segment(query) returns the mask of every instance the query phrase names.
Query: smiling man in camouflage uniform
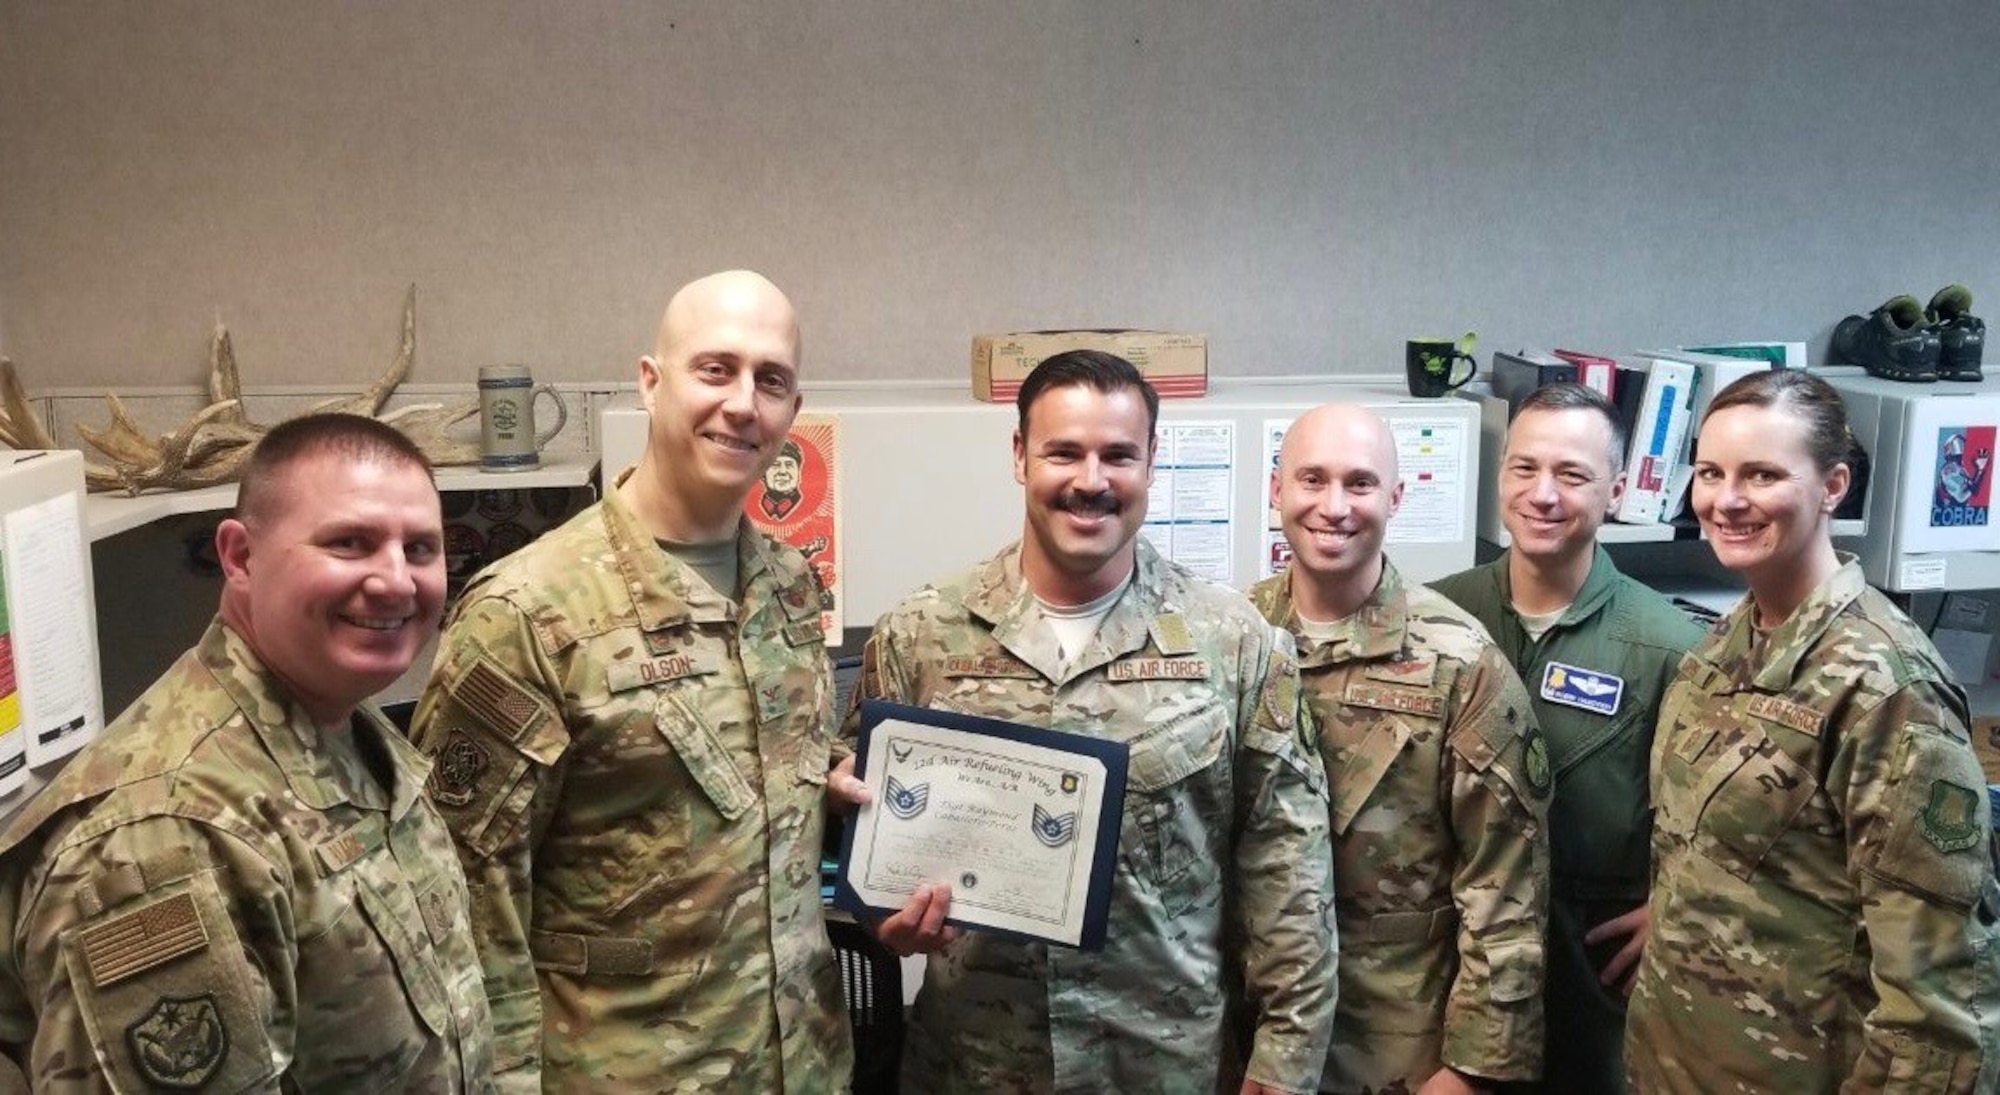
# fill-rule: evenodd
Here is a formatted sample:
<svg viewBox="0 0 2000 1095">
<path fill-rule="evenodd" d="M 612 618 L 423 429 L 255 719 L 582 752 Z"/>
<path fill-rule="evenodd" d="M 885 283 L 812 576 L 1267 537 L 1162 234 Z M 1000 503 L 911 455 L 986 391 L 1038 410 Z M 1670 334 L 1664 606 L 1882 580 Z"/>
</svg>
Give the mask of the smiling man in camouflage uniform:
<svg viewBox="0 0 2000 1095">
<path fill-rule="evenodd" d="M 454 831 L 471 885 L 505 1088 L 523 1091 L 826 1091 L 847 1083 L 851 1041 L 819 902 L 818 873 L 833 710 L 814 579 L 798 553 L 757 532 L 742 517 L 747 497 L 783 444 L 798 409 L 799 334 L 790 302 L 762 276 L 740 271 L 703 278 L 676 294 L 663 316 L 656 353 L 640 360 L 640 391 L 650 419 L 647 451 L 600 503 L 477 577 L 450 621 L 415 727 L 419 743 L 437 758 L 430 789 Z"/>
<path fill-rule="evenodd" d="M 420 794 L 428 765 L 366 699 L 395 682 L 434 633 L 446 586 L 439 502 L 424 455 L 389 426 L 352 415 L 320 415 L 284 422 L 264 437 L 245 468 L 237 511 L 215 535 L 224 581 L 219 617 L 200 639 L 0 833 L 0 1092 L 14 1065 L 41 1091 L 473 1092 L 491 1090 L 491 1025 L 468 925 L 467 892 L 444 825 Z"/>
<path fill-rule="evenodd" d="M 1301 677 L 1330 781 L 1337 918 L 1342 945 L 1338 1009 L 1321 1089 L 1328 1092 L 1469 1091 L 1492 1081 L 1533 1079 L 1541 1066 L 1543 943 L 1549 864 L 1545 819 L 1551 780 L 1546 752 L 1519 679 L 1476 622 L 1436 593 L 1405 583 L 1381 551 L 1385 530 L 1403 495 L 1393 437 L 1382 419 L 1360 407 L 1329 403 L 1300 417 L 1285 437 L 1270 493 L 1294 557 L 1287 571 L 1257 584 L 1250 597 L 1267 619 L 1299 636 Z"/>
<path fill-rule="evenodd" d="M 1310 1091 L 1317 1078 L 1333 1001 L 1324 774 L 1300 732 L 1291 641 L 1258 618 L 1239 594 L 1198 580 L 1138 539 L 1151 477 L 1157 397 L 1128 362 L 1109 354 L 1078 350 L 1041 362 L 1020 388 L 1013 461 L 1027 507 L 1024 538 L 970 572 L 915 594 L 881 621 L 866 647 L 860 694 L 1129 742 L 1130 770 L 1105 946 L 1098 954 L 941 929 L 949 888 L 921 886 L 928 907 L 907 907 L 877 932 L 899 951 L 934 950 L 911 1020 L 903 1087 L 924 1092 L 1209 1092 L 1244 1075 L 1225 1035 L 1240 1003 L 1249 1035 L 1246 1091 Z"/>
</svg>

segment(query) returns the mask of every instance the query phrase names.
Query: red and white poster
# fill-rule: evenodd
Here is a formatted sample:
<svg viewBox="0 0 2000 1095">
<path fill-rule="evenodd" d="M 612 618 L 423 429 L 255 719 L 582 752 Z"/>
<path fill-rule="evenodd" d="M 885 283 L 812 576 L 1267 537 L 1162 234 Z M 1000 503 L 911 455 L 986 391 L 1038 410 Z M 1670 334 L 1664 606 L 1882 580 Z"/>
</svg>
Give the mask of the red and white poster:
<svg viewBox="0 0 2000 1095">
<path fill-rule="evenodd" d="M 746 502 L 746 514 L 760 530 L 795 547 L 807 558 L 821 585 L 821 624 L 829 643 L 839 643 L 842 631 L 838 522 L 838 420 L 834 417 L 805 415 L 796 418 L 786 442 Z"/>
</svg>

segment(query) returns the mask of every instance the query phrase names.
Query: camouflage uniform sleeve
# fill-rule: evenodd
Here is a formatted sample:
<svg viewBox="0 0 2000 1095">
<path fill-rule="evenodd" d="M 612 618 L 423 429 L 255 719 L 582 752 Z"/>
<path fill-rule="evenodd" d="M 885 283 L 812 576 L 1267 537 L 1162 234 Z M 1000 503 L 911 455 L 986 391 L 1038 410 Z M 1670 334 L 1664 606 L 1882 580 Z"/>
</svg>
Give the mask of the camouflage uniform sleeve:
<svg viewBox="0 0 2000 1095">
<path fill-rule="evenodd" d="M 1546 748 L 1519 677 L 1491 645 L 1483 645 L 1478 660 L 1465 670 L 1449 735 L 1451 747 L 1447 755 L 1451 826 L 1459 852 L 1452 880 L 1453 899 L 1459 914 L 1457 941 L 1460 963 L 1446 1006 L 1441 1058 L 1453 1069 L 1491 1080 L 1532 1080 L 1541 1074 L 1543 1043 L 1544 944 L 1550 874 L 1547 811 L 1552 781 Z"/>
<path fill-rule="evenodd" d="M 1305 717 L 1292 636 L 1258 621 L 1266 636 L 1244 663 L 1238 718 L 1240 748 L 1236 757 L 1237 831 L 1235 869 L 1228 883 L 1241 922 L 1232 937 L 1243 941 L 1243 979 L 1255 1026 L 1247 1076 L 1261 1083 L 1292 1092 L 1315 1092 L 1328 1048 L 1336 999 L 1335 965 L 1337 946 L 1332 919 L 1332 885 L 1326 776 Z"/>
<path fill-rule="evenodd" d="M 124 824 L 55 852 L 38 867 L 22 899 L 17 944 L 22 988 L 37 1018 L 22 1063 L 34 1090 L 151 1090 L 279 1091 L 281 1074 L 295 1054 L 297 945 L 289 893 L 278 865 L 245 843 L 208 826 L 173 817 L 157 817 Z"/>
<path fill-rule="evenodd" d="M 860 703 L 866 699 L 882 699 L 900 702 L 912 702 L 896 646 L 892 613 L 880 620 L 864 645 L 860 677 L 852 691 L 846 712 L 842 713 L 836 746 L 837 756 L 852 755 L 858 744 Z"/>
<path fill-rule="evenodd" d="M 506 1092 L 538 1092 L 543 1019 L 536 970 L 529 946 L 532 917 L 533 854 L 560 800 L 568 735 L 560 717 L 561 686 L 557 674 L 542 654 L 528 620 L 513 604 L 495 596 L 464 602 L 442 638 L 433 675 L 413 717 L 412 739 L 434 761 L 427 792 L 451 831 L 468 883 L 473 925 L 494 1025 L 495 1079 Z"/>
<path fill-rule="evenodd" d="M 1993 1091 L 2000 1059 L 2000 941 L 1991 922 L 1999 910 L 1985 781 L 1970 746 L 1963 709 L 1935 682 L 1918 682 L 1892 695 L 1848 725 L 1827 730 L 1841 735 L 1828 776 L 1829 792 L 1842 809 L 1848 838 L 1848 867 L 1858 893 L 1872 959 L 1870 972 L 1878 1004 L 1864 1019 L 1865 1045 L 1843 1090 Z"/>
</svg>

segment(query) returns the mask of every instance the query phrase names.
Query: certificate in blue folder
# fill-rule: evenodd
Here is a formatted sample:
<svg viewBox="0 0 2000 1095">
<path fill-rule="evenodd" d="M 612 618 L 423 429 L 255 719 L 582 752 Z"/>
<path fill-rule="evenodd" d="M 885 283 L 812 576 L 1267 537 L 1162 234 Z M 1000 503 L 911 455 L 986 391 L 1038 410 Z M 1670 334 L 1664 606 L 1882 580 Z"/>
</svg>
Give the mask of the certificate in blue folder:
<svg viewBox="0 0 2000 1095">
<path fill-rule="evenodd" d="M 944 882 L 953 888 L 947 923 L 1004 936 L 1097 950 L 1103 943 L 1120 832 L 1128 761 L 1127 744 L 952 712 L 872 700 L 862 703 L 856 773 L 873 790 L 873 799 L 848 819 L 834 903 L 861 915 L 882 916 L 897 912 L 921 883 Z"/>
</svg>

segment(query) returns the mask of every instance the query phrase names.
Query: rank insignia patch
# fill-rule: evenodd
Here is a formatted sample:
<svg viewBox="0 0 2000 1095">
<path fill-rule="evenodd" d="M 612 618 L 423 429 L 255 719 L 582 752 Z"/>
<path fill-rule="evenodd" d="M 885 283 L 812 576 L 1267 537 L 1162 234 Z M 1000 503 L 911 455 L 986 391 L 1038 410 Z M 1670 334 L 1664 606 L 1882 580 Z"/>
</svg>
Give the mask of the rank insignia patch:
<svg viewBox="0 0 2000 1095">
<path fill-rule="evenodd" d="M 452 806 L 462 806 L 471 802 L 475 796 L 480 776 L 491 764 L 488 750 L 463 731 L 454 729 L 435 761 L 430 780 L 432 796 L 437 802 Z"/>
<path fill-rule="evenodd" d="M 1077 815 L 1074 811 L 1057 816 L 1052 815 L 1038 803 L 1033 806 L 1032 827 L 1038 840 L 1046 846 L 1052 848 L 1060 847 L 1068 843 L 1075 837 L 1077 828 Z"/>
<path fill-rule="evenodd" d="M 1919 815 L 1919 828 L 1925 838 L 1942 852 L 1949 854 L 1974 847 L 1982 837 L 1978 814 L 1978 796 L 1974 790 L 1943 779 L 1933 780 L 1929 801 Z"/>
<path fill-rule="evenodd" d="M 1161 654 L 1169 656 L 1179 656 L 1193 653 L 1196 648 L 1191 629 L 1185 617 L 1177 613 L 1163 613 L 1152 620 L 1150 630 L 1156 646 Z"/>
<path fill-rule="evenodd" d="M 892 815 L 901 820 L 911 820 L 923 813 L 927 805 L 930 788 L 929 782 L 907 788 L 893 776 L 887 778 L 887 792 L 884 803 Z"/>
<path fill-rule="evenodd" d="M 126 1037 L 139 1071 L 149 1082 L 160 1087 L 179 1090 L 197 1090 L 213 1077 L 228 1055 L 229 1037 L 212 993 L 191 997 L 162 996 L 147 1012 L 126 1028 Z"/>
<path fill-rule="evenodd" d="M 1559 662 L 1549 662 L 1539 685 L 1541 699 L 1609 716 L 1615 715 L 1622 699 L 1625 682 L 1617 676 Z"/>
</svg>

